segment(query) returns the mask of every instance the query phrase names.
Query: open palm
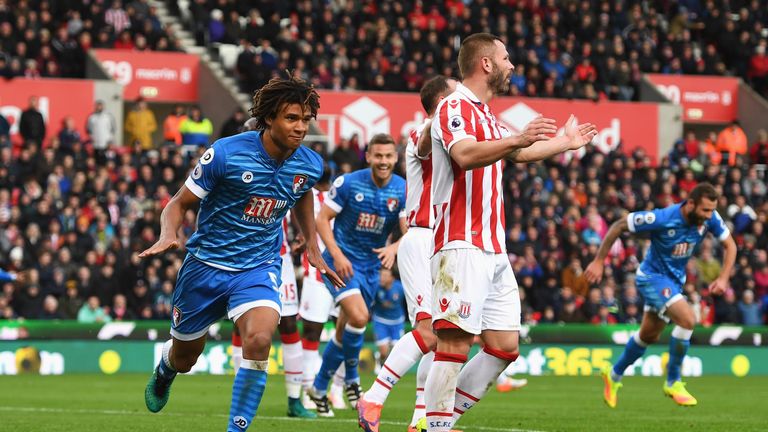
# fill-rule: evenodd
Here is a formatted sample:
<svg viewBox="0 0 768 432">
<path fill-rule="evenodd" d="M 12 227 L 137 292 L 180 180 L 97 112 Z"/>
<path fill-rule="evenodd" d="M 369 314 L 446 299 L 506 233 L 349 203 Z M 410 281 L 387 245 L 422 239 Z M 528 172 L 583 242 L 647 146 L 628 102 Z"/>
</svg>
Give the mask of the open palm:
<svg viewBox="0 0 768 432">
<path fill-rule="evenodd" d="M 570 149 L 575 150 L 580 149 L 590 142 L 597 134 L 597 129 L 592 123 L 577 124 L 575 117 L 571 115 L 565 125 L 565 134 L 570 140 Z"/>
</svg>

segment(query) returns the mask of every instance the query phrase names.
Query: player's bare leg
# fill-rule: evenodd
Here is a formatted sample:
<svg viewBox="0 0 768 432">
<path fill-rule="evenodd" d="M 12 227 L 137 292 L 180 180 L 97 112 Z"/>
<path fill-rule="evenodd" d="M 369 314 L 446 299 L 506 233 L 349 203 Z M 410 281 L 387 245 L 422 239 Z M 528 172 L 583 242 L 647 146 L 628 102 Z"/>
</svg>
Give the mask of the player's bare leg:
<svg viewBox="0 0 768 432">
<path fill-rule="evenodd" d="M 282 316 L 278 326 L 278 330 L 280 334 L 283 352 L 283 361 L 286 384 L 286 390 L 288 398 L 288 417 L 311 418 L 317 418 L 316 414 L 307 410 L 301 403 L 302 373 L 302 361 L 303 357 L 301 340 L 297 326 L 297 315 Z"/>
<path fill-rule="evenodd" d="M 432 330 L 431 317 L 417 322 L 413 330 L 398 341 L 392 350 L 391 354 L 384 363 L 374 382 L 358 404 L 358 417 L 360 426 L 367 432 L 377 432 L 382 407 L 392 388 L 409 369 L 426 354 L 434 350 L 437 344 L 437 339 Z M 419 376 L 417 376 L 417 392 L 416 411 L 413 416 L 412 427 L 425 413 L 423 395 L 423 389 L 428 369 L 420 370 L 423 376 L 419 386 Z"/>
<path fill-rule="evenodd" d="M 620 382 L 626 368 L 630 366 L 645 353 L 647 347 L 657 341 L 667 323 L 654 312 L 649 311 L 644 314 L 641 324 L 640 330 L 631 337 L 624 350 L 618 360 L 614 365 L 607 365 L 601 370 L 601 374 L 604 384 L 603 397 L 605 402 L 609 407 L 614 408 L 617 406 L 617 392 L 624 385 Z"/>
<path fill-rule="evenodd" d="M 158 365 L 155 369 L 145 389 L 145 403 L 148 409 L 152 412 L 158 412 L 165 406 L 168 400 L 171 385 L 177 373 L 184 373 L 189 372 L 196 362 L 198 357 L 203 351 L 207 337 L 205 335 L 195 340 L 185 341 L 173 338 L 164 344 L 161 359 Z"/>
<path fill-rule="evenodd" d="M 272 338 L 280 318 L 278 311 L 271 307 L 262 306 L 250 309 L 237 319 L 236 324 L 239 328 L 243 343 L 243 361 L 234 381 L 228 426 L 228 431 L 239 432 L 247 428 L 255 415 L 266 386 L 269 354 Z"/>
<path fill-rule="evenodd" d="M 690 345 L 690 341 L 695 323 L 695 316 L 689 304 L 681 299 L 671 304 L 666 311 L 667 316 L 675 323 L 671 336 L 669 346 L 669 358 L 667 368 L 667 379 L 663 387 L 663 391 L 665 395 L 673 399 L 678 405 L 688 407 L 697 405 L 697 400 L 689 393 L 685 387 L 685 383 L 680 380 L 681 376 L 681 369 L 684 358 Z"/>
</svg>

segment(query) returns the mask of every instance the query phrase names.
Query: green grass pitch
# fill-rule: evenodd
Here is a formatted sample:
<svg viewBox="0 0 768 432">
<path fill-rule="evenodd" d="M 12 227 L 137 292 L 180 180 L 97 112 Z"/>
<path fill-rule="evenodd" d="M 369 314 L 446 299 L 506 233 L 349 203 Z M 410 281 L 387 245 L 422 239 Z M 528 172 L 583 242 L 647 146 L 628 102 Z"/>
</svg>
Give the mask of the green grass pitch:
<svg viewBox="0 0 768 432">
<path fill-rule="evenodd" d="M 680 408 L 662 395 L 660 378 L 627 377 L 619 394 L 619 406 L 614 411 L 604 406 L 601 397 L 602 384 L 599 377 L 546 377 L 530 377 L 528 387 L 511 393 L 501 394 L 493 390 L 456 425 L 466 432 L 499 431 L 634 431 L 651 432 L 674 431 L 768 431 L 768 377 L 704 377 L 689 380 L 689 389 L 700 401 L 695 408 Z M 93 432 L 188 431 L 224 431 L 227 418 L 232 376 L 179 376 L 174 384 L 169 403 L 159 415 L 146 412 L 143 400 L 144 386 L 149 375 L 128 374 L 111 376 L 74 374 L 62 376 L 0 376 L 0 431 L 50 432 L 63 431 Z M 335 419 L 295 420 L 285 417 L 286 406 L 283 376 L 270 376 L 267 390 L 257 416 L 249 431 L 357 431 L 356 413 L 351 410 L 336 413 Z M 412 412 L 414 376 L 409 374 L 395 389 L 385 406 L 381 432 L 405 431 Z M 362 378 L 366 387 L 374 377 L 366 376 Z"/>
</svg>

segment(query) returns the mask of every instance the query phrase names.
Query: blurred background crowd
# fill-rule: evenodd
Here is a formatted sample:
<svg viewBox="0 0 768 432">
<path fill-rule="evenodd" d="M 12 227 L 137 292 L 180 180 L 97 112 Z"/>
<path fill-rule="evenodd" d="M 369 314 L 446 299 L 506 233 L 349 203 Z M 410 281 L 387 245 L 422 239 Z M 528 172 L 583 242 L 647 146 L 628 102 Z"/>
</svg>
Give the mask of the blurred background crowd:
<svg viewBox="0 0 768 432">
<path fill-rule="evenodd" d="M 235 68 L 243 90 L 252 91 L 286 68 L 322 88 L 403 91 L 418 91 L 423 81 L 435 74 L 458 76 L 455 60 L 461 35 L 482 30 L 499 34 L 507 43 L 515 70 L 509 94 L 542 97 L 633 100 L 642 72 L 732 75 L 743 78 L 764 95 L 768 94 L 768 60 L 766 56 L 768 4 L 765 0 L 737 1 L 544 1 L 460 0 L 400 2 L 192 0 L 166 3 L 177 15 L 188 12 L 198 44 L 235 43 L 242 47 Z M 216 131 L 198 107 L 181 106 L 162 119 L 142 100 L 122 119 L 116 119 L 97 102 L 83 137 L 68 119 L 61 125 L 46 123 L 33 97 L 19 122 L 24 144 L 12 147 L 0 115 L 0 266 L 9 271 L 29 270 L 26 284 L 4 284 L 0 293 L 0 319 L 78 319 L 85 322 L 136 319 L 168 319 L 171 295 L 184 250 L 142 262 L 136 254 L 157 240 L 160 211 L 183 182 L 197 155 L 217 137 L 235 134 L 248 115 L 240 111 Z M 658 164 L 639 151 L 627 156 L 622 150 L 605 155 L 591 148 L 581 159 L 506 166 L 505 191 L 509 256 L 522 291 L 525 322 L 637 323 L 644 308 L 635 286 L 633 274 L 649 242 L 643 237 L 625 237 L 613 247 L 605 281 L 591 288 L 580 276 L 611 224 L 628 211 L 665 206 L 684 199 L 697 182 L 710 181 L 722 192 L 718 210 L 731 228 L 740 249 L 729 290 L 723 297 L 710 297 L 706 286 L 720 273 L 720 249 L 713 238 L 706 241 L 689 264 L 686 291 L 701 324 L 730 323 L 753 325 L 765 324 L 768 295 L 766 168 L 768 161 L 768 135 L 763 130 L 755 142 L 748 142 L 737 122 L 703 137 L 690 130 Z M 174 50 L 179 48 L 147 1 L 0 1 L 0 75 L 4 77 L 83 77 L 85 52 L 91 48 Z M 332 151 L 320 143 L 308 143 L 325 157 L 337 175 L 363 167 L 365 143 L 355 136 L 343 137 Z M 187 213 L 183 231 L 186 237 L 195 230 L 195 214 Z M 114 137 L 115 122 L 124 122 L 127 140 Z M 165 140 L 157 142 L 150 137 L 160 127 Z M 52 139 L 44 139 L 49 129 L 58 131 Z"/>
</svg>

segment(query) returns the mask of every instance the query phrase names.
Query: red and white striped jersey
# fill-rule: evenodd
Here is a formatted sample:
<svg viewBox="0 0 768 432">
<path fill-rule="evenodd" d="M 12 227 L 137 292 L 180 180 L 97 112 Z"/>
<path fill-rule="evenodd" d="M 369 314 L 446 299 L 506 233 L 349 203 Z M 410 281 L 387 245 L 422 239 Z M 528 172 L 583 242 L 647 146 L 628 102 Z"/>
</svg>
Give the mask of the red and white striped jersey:
<svg viewBox="0 0 768 432">
<path fill-rule="evenodd" d="M 435 243 L 435 252 L 445 249 L 465 248 L 469 244 L 491 253 L 506 253 L 505 222 L 502 181 L 503 162 L 499 161 L 491 165 L 467 171 L 460 168 L 449 155 L 450 149 L 455 142 L 470 138 L 480 143 L 489 140 L 496 140 L 510 135 L 509 130 L 500 125 L 487 104 L 483 103 L 465 86 L 458 84 L 456 91 L 441 101 L 437 109 L 435 119 L 432 124 L 432 196 L 435 215 L 434 239 Z"/>
<path fill-rule="evenodd" d="M 424 131 L 427 120 L 410 132 L 405 152 L 406 172 L 407 185 L 406 190 L 406 201 L 405 208 L 409 227 L 433 228 L 434 224 L 431 199 L 431 185 L 432 167 L 431 154 L 424 158 L 418 157 L 418 142 Z"/>
<path fill-rule="evenodd" d="M 302 255 L 302 266 L 304 270 L 304 277 L 319 281 L 323 281 L 321 275 L 316 268 L 310 265 L 307 256 L 306 251 Z M 317 217 L 324 202 L 327 192 L 322 192 L 312 187 L 312 192 L 314 200 L 314 216 Z M 318 234 L 317 236 L 317 242 L 321 252 L 325 251 L 325 246 Z"/>
<path fill-rule="evenodd" d="M 291 252 L 290 245 L 288 239 L 288 228 L 290 220 L 291 214 L 290 209 L 283 219 L 281 226 L 283 235 L 283 239 L 280 252 L 280 256 L 283 256 Z"/>
</svg>

